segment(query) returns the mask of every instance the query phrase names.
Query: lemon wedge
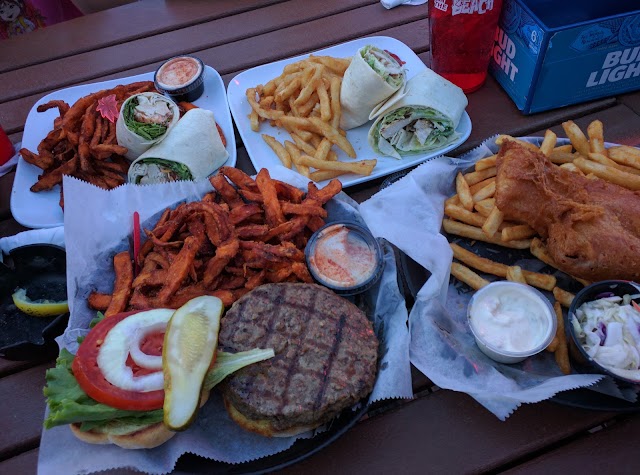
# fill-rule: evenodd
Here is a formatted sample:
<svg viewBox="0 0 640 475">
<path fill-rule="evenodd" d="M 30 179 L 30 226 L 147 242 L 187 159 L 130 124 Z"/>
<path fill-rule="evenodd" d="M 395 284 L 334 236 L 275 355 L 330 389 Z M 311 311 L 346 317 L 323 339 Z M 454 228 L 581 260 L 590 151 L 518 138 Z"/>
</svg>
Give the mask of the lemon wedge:
<svg viewBox="0 0 640 475">
<path fill-rule="evenodd" d="M 210 296 L 202 296 L 191 300 L 174 312 L 168 324 L 165 332 L 162 361 L 163 365 L 165 398 L 164 403 L 164 423 L 169 429 L 177 431 L 186 429 L 194 419 L 197 412 L 204 380 L 216 352 L 221 318 L 224 308 L 220 299 Z"/>
<path fill-rule="evenodd" d="M 68 301 L 58 301 L 42 300 L 32 301 L 27 297 L 25 289 L 19 288 L 12 296 L 13 301 L 17 308 L 26 314 L 36 317 L 47 317 L 59 315 L 69 312 Z"/>
</svg>

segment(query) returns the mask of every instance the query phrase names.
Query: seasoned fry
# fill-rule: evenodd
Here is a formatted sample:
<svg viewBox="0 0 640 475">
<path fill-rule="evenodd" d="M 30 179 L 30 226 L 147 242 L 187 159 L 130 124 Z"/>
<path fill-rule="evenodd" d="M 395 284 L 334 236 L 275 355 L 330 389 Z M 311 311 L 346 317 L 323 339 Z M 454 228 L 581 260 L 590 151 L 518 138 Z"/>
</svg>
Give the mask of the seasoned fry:
<svg viewBox="0 0 640 475">
<path fill-rule="evenodd" d="M 459 200 L 462 205 L 467 211 L 471 211 L 473 208 L 473 203 L 474 201 L 470 191 L 468 183 L 462 174 L 463 173 L 458 172 L 456 179 L 456 189 Z"/>
<path fill-rule="evenodd" d="M 474 194 L 473 195 L 473 201 L 478 202 L 491 197 L 495 194 L 496 186 L 495 180 L 493 182 L 486 186 L 481 189 Z"/>
<path fill-rule="evenodd" d="M 497 170 L 495 166 L 487 168 L 480 171 L 471 172 L 464 175 L 465 180 L 470 186 L 478 183 L 489 178 L 496 176 Z"/>
<path fill-rule="evenodd" d="M 491 168 L 496 166 L 497 155 L 495 154 L 488 157 L 486 157 L 477 161 L 475 165 L 475 171 L 481 171 L 486 169 Z"/>
<path fill-rule="evenodd" d="M 603 125 L 600 120 L 594 120 L 589 124 L 587 128 L 587 132 L 589 139 L 590 152 L 602 154 L 605 154 L 606 152 L 604 144 Z"/>
<path fill-rule="evenodd" d="M 609 166 L 604 165 L 582 158 L 576 158 L 573 163 L 586 174 L 590 174 L 591 173 L 598 177 L 610 182 L 634 191 L 640 190 L 640 176 L 625 172 Z"/>
<path fill-rule="evenodd" d="M 571 303 L 575 297 L 575 295 L 558 287 L 554 287 L 552 291 L 555 299 L 563 306 L 567 308 L 570 307 Z"/>
<path fill-rule="evenodd" d="M 554 149 L 557 139 L 556 134 L 550 130 L 547 130 L 545 133 L 544 139 L 540 146 L 540 150 L 545 156 L 549 156 Z"/>
<path fill-rule="evenodd" d="M 475 291 L 489 284 L 490 282 L 480 276 L 467 267 L 454 261 L 451 265 L 451 274 L 459 280 L 472 287 Z"/>
<path fill-rule="evenodd" d="M 640 150 L 633 147 L 623 145 L 621 146 L 617 146 L 611 147 L 607 150 L 609 158 L 610 158 L 619 164 L 624 165 L 638 169 L 640 169 Z"/>
<path fill-rule="evenodd" d="M 502 241 L 499 234 L 497 233 L 490 237 L 486 236 L 483 231 L 479 228 L 447 219 L 443 219 L 443 228 L 447 233 L 482 241 L 517 249 L 528 249 L 531 243 L 530 240 L 517 240 L 505 242 Z"/>
<path fill-rule="evenodd" d="M 474 203 L 474 208 L 480 215 L 484 217 L 488 217 L 491 211 L 495 205 L 495 198 L 488 198 Z"/>
<path fill-rule="evenodd" d="M 448 216 L 464 223 L 477 227 L 482 227 L 487 219 L 478 213 L 474 213 L 454 204 L 445 204 L 444 214 Z"/>
<path fill-rule="evenodd" d="M 262 134 L 263 139 L 271 148 L 276 154 L 284 166 L 291 169 L 292 162 L 291 157 L 285 147 L 273 137 L 266 134 Z"/>
<path fill-rule="evenodd" d="M 506 275 L 506 279 L 513 282 L 521 283 L 526 284 L 527 282 L 522 271 L 521 267 L 517 266 L 508 266 Z"/>
<path fill-rule="evenodd" d="M 462 262 L 468 266 L 483 272 L 491 274 L 500 277 L 507 277 L 508 266 L 476 255 L 475 253 L 469 251 L 454 243 L 450 243 L 455 258 Z M 523 270 L 522 272 L 525 279 L 528 284 L 538 288 L 551 291 L 556 286 L 556 278 L 551 275 Z"/>
<path fill-rule="evenodd" d="M 573 146 L 579 153 L 585 157 L 587 157 L 590 151 L 589 143 L 586 137 L 582 131 L 577 124 L 570 120 L 569 121 L 563 122 L 562 126 L 567 136 L 571 142 Z"/>
<path fill-rule="evenodd" d="M 499 135 L 496 140 L 495 143 L 498 145 L 502 145 L 502 144 L 505 140 L 509 140 L 517 142 L 520 144 L 533 151 L 539 151 L 537 147 L 533 144 L 520 139 L 515 138 L 509 135 Z"/>
<path fill-rule="evenodd" d="M 557 322 L 557 326 L 556 335 L 558 342 L 554 352 L 555 358 L 558 365 L 563 374 L 570 374 L 571 370 L 568 352 L 568 346 L 565 333 L 564 324 L 564 320 L 561 307 L 559 303 L 555 301 L 554 306 Z"/>
<path fill-rule="evenodd" d="M 504 215 L 495 205 L 487 218 L 481 229 L 486 236 L 490 238 L 494 236 L 497 233 L 498 229 L 502 223 Z"/>
<path fill-rule="evenodd" d="M 322 161 L 306 155 L 302 155 L 298 158 L 298 162 L 309 167 L 320 168 L 324 170 L 336 170 L 354 173 L 362 175 L 370 175 L 377 162 L 375 159 L 369 160 L 363 160 L 354 162 L 326 161 Z"/>
<path fill-rule="evenodd" d="M 554 149 L 549 155 L 550 161 L 556 164 L 572 163 L 576 157 L 569 151 L 560 150 Z"/>
<path fill-rule="evenodd" d="M 105 312 L 105 316 L 108 317 L 122 312 L 126 309 L 131 293 L 131 288 L 133 280 L 133 265 L 128 251 L 123 251 L 114 256 L 115 281 L 112 296 L 108 306 Z"/>
</svg>

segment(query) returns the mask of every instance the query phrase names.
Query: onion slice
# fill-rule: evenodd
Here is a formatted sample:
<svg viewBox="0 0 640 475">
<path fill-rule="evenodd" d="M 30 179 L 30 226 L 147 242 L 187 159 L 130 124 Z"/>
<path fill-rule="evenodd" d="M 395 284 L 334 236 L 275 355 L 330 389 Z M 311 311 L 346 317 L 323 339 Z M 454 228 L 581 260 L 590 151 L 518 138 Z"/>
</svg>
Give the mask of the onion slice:
<svg viewBox="0 0 640 475">
<path fill-rule="evenodd" d="M 144 328 L 140 327 L 135 330 L 131 344 L 129 349 L 132 360 L 139 366 L 146 369 L 155 370 L 162 370 L 162 355 L 150 355 L 142 351 L 141 344 L 146 336 L 158 332 L 164 332 L 167 324 L 166 322 L 160 322 Z"/>
</svg>

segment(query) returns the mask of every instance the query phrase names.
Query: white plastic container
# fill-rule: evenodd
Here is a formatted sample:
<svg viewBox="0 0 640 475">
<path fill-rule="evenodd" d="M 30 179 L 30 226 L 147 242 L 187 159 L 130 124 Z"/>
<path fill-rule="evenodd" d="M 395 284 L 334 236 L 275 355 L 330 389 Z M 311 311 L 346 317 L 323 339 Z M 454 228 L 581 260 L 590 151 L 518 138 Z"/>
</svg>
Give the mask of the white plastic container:
<svg viewBox="0 0 640 475">
<path fill-rule="evenodd" d="M 470 300 L 467 310 L 467 315 L 469 326 L 481 351 L 495 361 L 509 364 L 519 362 L 544 350 L 555 336 L 557 325 L 554 309 L 548 299 L 536 289 L 527 285 L 508 281 L 496 281 L 478 290 Z"/>
</svg>

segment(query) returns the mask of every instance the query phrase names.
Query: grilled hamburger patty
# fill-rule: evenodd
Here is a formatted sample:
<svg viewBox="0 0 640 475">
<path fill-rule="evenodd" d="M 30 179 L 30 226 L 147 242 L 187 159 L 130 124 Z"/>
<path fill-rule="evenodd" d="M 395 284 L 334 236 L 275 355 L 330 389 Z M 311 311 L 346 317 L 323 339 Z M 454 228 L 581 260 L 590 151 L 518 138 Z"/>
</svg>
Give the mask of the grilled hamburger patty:
<svg viewBox="0 0 640 475">
<path fill-rule="evenodd" d="M 222 319 L 219 340 L 220 350 L 235 352 L 258 348 L 274 348 L 275 358 L 251 365 L 233 374 L 221 386 L 226 400 L 246 417 L 253 420 L 266 420 L 274 430 L 281 431 L 295 427 L 321 425 L 371 392 L 375 380 L 377 368 L 378 341 L 365 314 L 349 301 L 318 285 L 295 283 L 261 285 L 238 300 Z"/>
</svg>

